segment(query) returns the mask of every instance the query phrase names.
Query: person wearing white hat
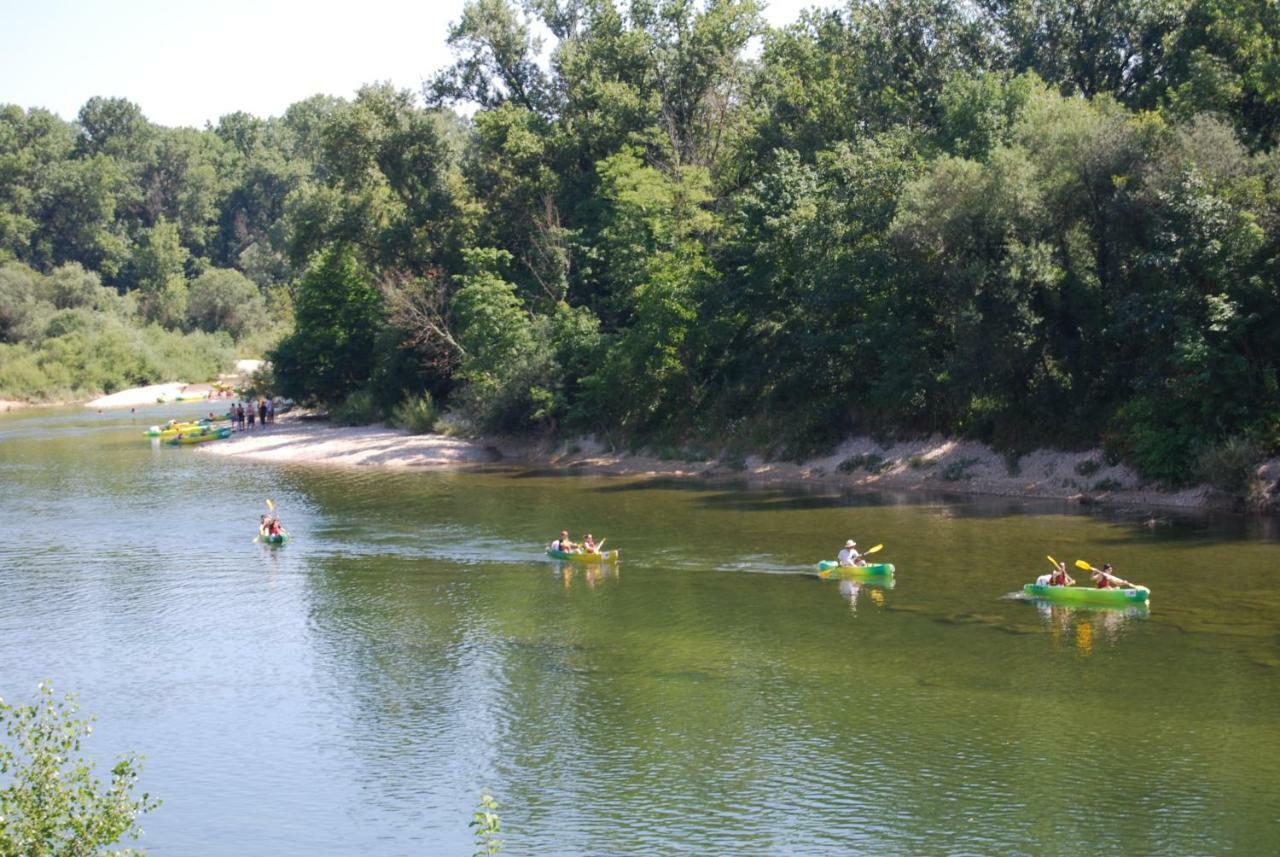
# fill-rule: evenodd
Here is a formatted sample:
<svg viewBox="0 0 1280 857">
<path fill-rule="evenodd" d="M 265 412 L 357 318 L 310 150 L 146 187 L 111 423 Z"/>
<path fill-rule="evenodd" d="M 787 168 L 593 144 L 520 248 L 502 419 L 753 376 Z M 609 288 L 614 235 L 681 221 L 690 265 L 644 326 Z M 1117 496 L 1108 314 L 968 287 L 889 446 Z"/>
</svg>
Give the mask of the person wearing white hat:
<svg viewBox="0 0 1280 857">
<path fill-rule="evenodd" d="M 864 564 L 861 558 L 861 554 L 856 550 L 856 542 L 851 539 L 846 541 L 843 549 L 838 552 L 837 559 L 839 566 L 844 567 L 850 567 Z"/>
</svg>

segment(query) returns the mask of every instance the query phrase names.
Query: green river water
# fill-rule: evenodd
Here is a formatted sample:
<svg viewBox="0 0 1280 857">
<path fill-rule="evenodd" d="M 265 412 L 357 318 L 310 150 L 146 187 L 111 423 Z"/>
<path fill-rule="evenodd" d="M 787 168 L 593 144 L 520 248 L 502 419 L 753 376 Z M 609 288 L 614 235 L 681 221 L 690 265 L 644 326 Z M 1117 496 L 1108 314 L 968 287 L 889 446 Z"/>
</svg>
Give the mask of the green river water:
<svg viewBox="0 0 1280 857">
<path fill-rule="evenodd" d="M 1179 517 L 1167 512 L 1086 512 L 1056 503 L 912 496 L 823 494 L 520 470 L 402 472 L 265 465 L 150 444 L 139 431 L 182 408 L 136 414 L 38 410 L 0 416 L 0 696 L 26 700 L 45 677 L 99 718 L 90 747 L 102 775 L 114 755 L 133 749 L 146 757 L 142 786 L 164 800 L 139 844 L 154 855 L 469 855 L 475 846 L 467 824 L 484 789 L 500 800 L 506 854 L 1274 854 L 1280 846 L 1280 525 L 1275 518 Z M 1050 609 L 1009 596 L 1049 567 L 1044 555 L 1104 562 L 1154 590 L 1149 611 Z M 852 536 L 864 547 L 881 542 L 898 571 L 893 588 L 819 580 L 810 569 Z M 592 532 L 623 552 L 617 569 L 567 568 L 545 559 L 541 546 L 562 528 Z M 295 538 L 281 550 L 250 543 L 266 497 L 276 502 Z"/>
</svg>

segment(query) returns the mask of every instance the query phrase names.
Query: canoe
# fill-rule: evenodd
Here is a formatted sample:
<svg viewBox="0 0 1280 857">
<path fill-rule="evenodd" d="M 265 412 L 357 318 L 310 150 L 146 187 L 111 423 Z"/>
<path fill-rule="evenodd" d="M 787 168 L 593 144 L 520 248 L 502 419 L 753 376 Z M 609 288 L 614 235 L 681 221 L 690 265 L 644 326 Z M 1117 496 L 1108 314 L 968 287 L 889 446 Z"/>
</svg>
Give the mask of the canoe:
<svg viewBox="0 0 1280 857">
<path fill-rule="evenodd" d="M 819 571 L 855 576 L 866 575 L 893 575 L 895 571 L 895 565 L 888 563 L 869 564 L 865 566 L 848 566 L 842 567 L 835 561 L 820 561 L 817 566 Z"/>
<path fill-rule="evenodd" d="M 178 422 L 172 420 L 166 423 L 149 427 L 144 434 L 149 437 L 170 438 L 177 434 L 195 430 L 206 427 L 210 427 L 219 422 L 229 422 L 230 416 L 225 414 L 211 419 L 206 417 L 198 419 Z"/>
<path fill-rule="evenodd" d="M 181 437 L 176 436 L 164 441 L 170 445 L 187 445 L 229 438 L 232 432 L 230 426 L 217 429 L 197 429 L 192 432 Z"/>
<path fill-rule="evenodd" d="M 283 545 L 288 542 L 288 533 L 281 533 L 273 536 L 266 534 L 260 531 L 259 536 L 259 541 L 264 544 L 273 545 Z"/>
<path fill-rule="evenodd" d="M 547 548 L 546 554 L 550 557 L 557 560 L 587 563 L 614 562 L 619 559 L 619 551 L 615 550 L 593 553 L 568 553 Z"/>
<path fill-rule="evenodd" d="M 1028 597 L 1061 603 L 1124 606 L 1147 603 L 1150 592 L 1144 588 L 1112 588 L 1102 589 L 1084 586 L 1053 586 L 1037 584 L 1025 584 L 1023 590 Z"/>
<path fill-rule="evenodd" d="M 152 426 L 144 433 L 150 437 L 154 437 L 167 438 L 175 436 L 179 433 L 196 430 L 200 427 L 200 423 L 194 422 L 184 423 L 169 426 Z"/>
</svg>

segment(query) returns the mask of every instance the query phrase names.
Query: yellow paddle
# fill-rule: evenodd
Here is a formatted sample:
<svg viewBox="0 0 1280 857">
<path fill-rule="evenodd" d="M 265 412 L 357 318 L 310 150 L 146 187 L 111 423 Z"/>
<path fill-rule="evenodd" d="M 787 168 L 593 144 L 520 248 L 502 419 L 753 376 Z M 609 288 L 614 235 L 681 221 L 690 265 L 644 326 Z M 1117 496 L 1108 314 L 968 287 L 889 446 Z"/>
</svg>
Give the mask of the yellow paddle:
<svg viewBox="0 0 1280 857">
<path fill-rule="evenodd" d="M 1082 560 L 1076 560 L 1075 565 L 1082 570 L 1086 570 L 1104 575 L 1109 580 L 1117 583 L 1125 587 L 1150 591 L 1148 587 L 1134 583 L 1091 566 L 1090 564 Z"/>
<path fill-rule="evenodd" d="M 1048 554 L 1047 559 L 1056 569 L 1058 563 L 1055 558 Z"/>
<path fill-rule="evenodd" d="M 878 552 L 884 548 L 884 544 L 876 544 L 861 555 L 866 556 Z M 824 578 L 829 577 L 831 573 L 834 569 L 827 569 L 819 572 L 819 576 Z"/>
</svg>

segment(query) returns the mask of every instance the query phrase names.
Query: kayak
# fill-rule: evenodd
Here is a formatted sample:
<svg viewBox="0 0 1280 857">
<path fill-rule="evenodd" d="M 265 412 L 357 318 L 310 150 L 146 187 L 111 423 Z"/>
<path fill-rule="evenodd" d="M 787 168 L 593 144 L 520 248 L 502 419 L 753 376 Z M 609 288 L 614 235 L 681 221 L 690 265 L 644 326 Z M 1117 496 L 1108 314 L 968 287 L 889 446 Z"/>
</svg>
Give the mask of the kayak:
<svg viewBox="0 0 1280 857">
<path fill-rule="evenodd" d="M 587 563 L 614 562 L 618 560 L 620 551 L 616 550 L 592 553 L 568 553 L 547 548 L 546 554 L 553 559 Z"/>
<path fill-rule="evenodd" d="M 835 561 L 820 561 L 817 566 L 819 572 L 830 572 L 845 575 L 893 575 L 895 571 L 895 565 L 888 563 L 869 564 L 865 566 L 848 566 L 842 567 Z"/>
<path fill-rule="evenodd" d="M 1108 588 L 1104 589 L 1082 586 L 1053 586 L 1038 584 L 1025 584 L 1023 590 L 1028 597 L 1069 604 L 1080 604 L 1126 606 L 1147 603 L 1150 592 L 1144 588 Z"/>
<path fill-rule="evenodd" d="M 288 533 L 282 533 L 275 535 L 269 535 L 260 531 L 259 536 L 259 541 L 264 544 L 273 545 L 283 545 L 288 542 Z"/>
<path fill-rule="evenodd" d="M 200 427 L 200 423 L 194 422 L 165 426 L 152 426 L 144 433 L 150 437 L 155 437 L 166 438 L 175 436 L 179 433 L 196 430 Z"/>
<path fill-rule="evenodd" d="M 174 401 L 179 402 L 200 401 L 207 398 L 207 393 L 199 392 L 192 392 L 190 393 L 179 393 L 174 397 Z"/>
<path fill-rule="evenodd" d="M 182 436 L 174 436 L 165 442 L 170 445 L 187 445 L 228 438 L 232 435 L 231 427 L 227 426 L 217 429 L 196 429 L 190 433 Z"/>
<path fill-rule="evenodd" d="M 181 422 L 170 421 L 164 424 L 151 426 L 144 434 L 149 437 L 169 438 L 188 431 L 193 431 L 201 428 L 210 427 L 215 423 L 222 422 L 227 422 L 231 419 L 228 414 L 211 419 L 206 417 L 201 419 Z"/>
</svg>

